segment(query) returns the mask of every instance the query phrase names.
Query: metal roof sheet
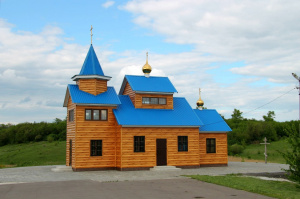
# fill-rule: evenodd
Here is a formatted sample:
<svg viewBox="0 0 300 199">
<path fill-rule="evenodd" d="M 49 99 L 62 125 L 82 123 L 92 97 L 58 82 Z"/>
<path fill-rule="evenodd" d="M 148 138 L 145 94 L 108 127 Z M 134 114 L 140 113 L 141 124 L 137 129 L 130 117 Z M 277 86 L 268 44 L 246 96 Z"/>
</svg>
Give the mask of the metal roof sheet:
<svg viewBox="0 0 300 199">
<path fill-rule="evenodd" d="M 119 95 L 119 98 L 122 104 L 118 106 L 118 108 L 113 110 L 115 116 L 119 125 L 130 126 L 168 126 L 172 127 L 179 126 L 198 126 L 202 125 L 202 123 L 188 103 L 185 98 L 174 97 L 174 101 L 173 110 L 163 109 L 139 109 L 135 108 L 130 99 L 128 95 Z"/>
<path fill-rule="evenodd" d="M 171 82 L 168 77 L 161 77 L 151 76 L 149 77 L 141 76 L 125 75 L 126 80 L 127 80 L 131 87 L 133 91 L 150 92 L 155 92 L 172 93 L 177 92 L 177 91 Z M 124 83 L 125 82 L 126 84 L 126 81 L 122 82 Z"/>
<path fill-rule="evenodd" d="M 216 110 L 212 109 L 206 109 L 202 110 L 194 109 L 194 111 L 202 122 L 203 122 L 203 124 L 199 129 L 201 134 L 201 131 L 207 131 L 222 132 L 226 132 L 231 131 L 231 129 L 219 114 Z"/>
<path fill-rule="evenodd" d="M 115 90 L 114 87 L 107 87 L 107 91 L 103 93 L 96 95 L 96 96 L 86 92 L 79 90 L 79 89 L 78 85 L 73 85 L 69 84 L 68 87 L 71 97 L 73 103 L 80 104 L 94 104 L 113 105 L 117 105 L 121 104 L 121 103 Z"/>
<path fill-rule="evenodd" d="M 92 44 L 91 44 L 87 55 L 80 72 L 79 75 L 97 75 L 104 76 L 104 74 L 95 52 Z"/>
</svg>

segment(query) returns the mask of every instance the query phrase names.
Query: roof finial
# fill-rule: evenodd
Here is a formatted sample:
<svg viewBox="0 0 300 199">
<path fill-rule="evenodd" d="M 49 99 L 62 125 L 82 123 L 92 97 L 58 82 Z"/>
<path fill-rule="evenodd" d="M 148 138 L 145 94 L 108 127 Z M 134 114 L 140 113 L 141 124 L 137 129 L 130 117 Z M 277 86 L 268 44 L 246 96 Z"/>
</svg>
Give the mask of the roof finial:
<svg viewBox="0 0 300 199">
<path fill-rule="evenodd" d="M 152 70 L 151 66 L 148 64 L 148 52 L 146 52 L 146 63 L 143 67 L 142 70 L 145 75 L 145 77 L 149 77 L 150 73 Z"/>
<path fill-rule="evenodd" d="M 92 30 L 93 28 L 91 24 L 91 30 L 90 28 L 91 34 L 91 45 L 92 43 L 92 35 L 93 37 Z"/>
<path fill-rule="evenodd" d="M 203 108 L 204 103 L 202 99 L 201 98 L 201 88 L 199 88 L 199 98 L 197 102 L 196 101 L 197 109 L 198 109 L 202 110 Z"/>
<path fill-rule="evenodd" d="M 148 52 L 146 52 L 146 63 L 148 63 Z"/>
</svg>

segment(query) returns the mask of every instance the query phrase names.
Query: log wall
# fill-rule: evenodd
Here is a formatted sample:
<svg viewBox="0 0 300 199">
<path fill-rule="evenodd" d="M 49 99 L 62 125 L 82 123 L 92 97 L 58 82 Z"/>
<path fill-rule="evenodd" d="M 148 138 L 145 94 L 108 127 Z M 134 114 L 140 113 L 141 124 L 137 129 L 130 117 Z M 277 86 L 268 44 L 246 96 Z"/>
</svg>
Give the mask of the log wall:
<svg viewBox="0 0 300 199">
<path fill-rule="evenodd" d="M 154 109 L 173 109 L 173 95 L 165 95 L 147 94 L 136 94 L 135 97 L 135 108 L 139 108 Z M 157 98 L 161 97 L 166 98 L 166 103 L 165 105 L 155 104 L 143 104 L 142 102 L 142 98 L 145 97 L 157 97 Z"/>
<path fill-rule="evenodd" d="M 76 119 L 76 106 L 73 102 L 72 104 L 71 96 L 68 101 L 67 110 L 67 125 L 66 150 L 66 166 L 69 166 L 70 164 L 69 157 L 70 159 L 70 144 L 69 146 L 70 138 L 72 141 L 72 166 L 76 167 L 75 158 L 75 144 L 76 142 L 75 137 L 76 125 L 75 127 Z M 69 122 L 69 110 L 73 110 L 72 109 L 74 110 L 74 120 L 73 122 Z"/>
<path fill-rule="evenodd" d="M 227 141 L 227 133 L 200 133 L 199 136 L 200 156 L 200 167 L 201 165 L 205 166 L 204 165 L 228 164 Z M 206 138 L 216 138 L 216 153 L 206 153 Z"/>
<path fill-rule="evenodd" d="M 116 120 L 113 113 L 113 107 L 83 106 L 77 106 L 76 109 L 76 169 L 103 168 L 116 168 L 116 149 L 117 129 Z M 108 121 L 85 121 L 85 108 L 92 109 L 108 109 Z M 91 156 L 90 153 L 90 140 L 102 140 L 102 156 Z"/>
<path fill-rule="evenodd" d="M 128 82 L 127 82 L 124 90 L 123 95 L 129 95 L 130 98 L 133 104 L 135 105 L 135 93 L 130 86 Z"/>
<path fill-rule="evenodd" d="M 176 166 L 199 166 L 199 128 L 124 128 L 124 126 L 121 130 L 120 135 L 122 143 L 120 147 L 121 152 L 122 156 L 120 160 L 121 169 L 139 167 L 151 167 L 156 166 L 156 139 L 167 139 L 167 165 Z M 134 136 L 145 136 L 145 152 L 134 152 Z M 188 136 L 188 152 L 178 152 L 178 136 Z"/>
<path fill-rule="evenodd" d="M 107 91 L 107 82 L 106 80 L 92 79 L 80 79 L 77 81 L 77 85 L 78 85 L 80 90 L 87 92 L 94 95 L 98 95 L 99 94 Z"/>
</svg>

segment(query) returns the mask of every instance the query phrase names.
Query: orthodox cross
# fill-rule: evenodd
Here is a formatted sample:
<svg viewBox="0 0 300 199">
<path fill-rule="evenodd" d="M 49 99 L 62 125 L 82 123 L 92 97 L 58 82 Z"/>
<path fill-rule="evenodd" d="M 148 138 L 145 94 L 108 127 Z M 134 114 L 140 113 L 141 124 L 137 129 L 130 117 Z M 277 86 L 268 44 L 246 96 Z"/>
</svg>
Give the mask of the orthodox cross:
<svg viewBox="0 0 300 199">
<path fill-rule="evenodd" d="M 146 52 L 146 61 L 148 64 L 148 52 Z"/>
<path fill-rule="evenodd" d="M 269 143 L 267 143 L 267 139 L 265 136 L 264 141 L 264 143 L 260 143 L 260 144 L 264 144 L 265 146 L 265 154 L 264 152 L 265 158 L 265 164 L 267 164 L 267 144 L 271 144 Z"/>
<path fill-rule="evenodd" d="M 91 24 L 91 30 L 90 28 L 91 34 L 91 45 L 92 43 L 92 35 L 93 37 L 92 30 L 93 28 Z"/>
</svg>

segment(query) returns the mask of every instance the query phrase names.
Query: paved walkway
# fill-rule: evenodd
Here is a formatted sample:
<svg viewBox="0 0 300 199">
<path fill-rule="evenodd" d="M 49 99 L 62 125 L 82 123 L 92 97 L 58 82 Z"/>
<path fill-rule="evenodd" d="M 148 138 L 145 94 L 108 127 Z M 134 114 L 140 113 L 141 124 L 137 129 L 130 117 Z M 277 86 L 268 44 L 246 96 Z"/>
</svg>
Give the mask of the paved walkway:
<svg viewBox="0 0 300 199">
<path fill-rule="evenodd" d="M 214 199 L 269 199 L 271 198 L 257 194 L 251 193 L 245 191 L 232 189 L 226 187 L 203 182 L 186 178 L 181 179 L 168 179 L 139 181 L 117 182 L 99 182 L 88 180 L 61 181 L 57 182 L 50 182 L 28 183 L 20 184 L 0 185 L 0 199 L 49 199 L 60 198 L 67 199 L 154 199 L 193 199 L 197 198 Z"/>
<path fill-rule="evenodd" d="M 183 178 L 182 175 L 191 175 L 195 174 L 204 175 L 222 175 L 234 173 L 261 173 L 265 172 L 269 173 L 274 172 L 282 172 L 282 168 L 287 169 L 289 165 L 282 164 L 270 163 L 266 164 L 262 163 L 242 162 L 229 162 L 228 167 L 204 167 L 196 169 L 184 169 L 177 171 L 117 171 L 113 170 L 109 171 L 97 171 L 75 172 L 70 171 L 60 172 L 54 172 L 50 170 L 57 166 L 46 166 L 26 167 L 10 168 L 4 169 L 0 169 L 0 184 L 14 183 L 35 182 L 67 181 L 78 180 L 89 180 L 101 182 L 133 181 L 147 180 L 168 179 L 176 179 Z"/>
</svg>

